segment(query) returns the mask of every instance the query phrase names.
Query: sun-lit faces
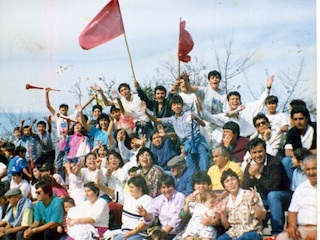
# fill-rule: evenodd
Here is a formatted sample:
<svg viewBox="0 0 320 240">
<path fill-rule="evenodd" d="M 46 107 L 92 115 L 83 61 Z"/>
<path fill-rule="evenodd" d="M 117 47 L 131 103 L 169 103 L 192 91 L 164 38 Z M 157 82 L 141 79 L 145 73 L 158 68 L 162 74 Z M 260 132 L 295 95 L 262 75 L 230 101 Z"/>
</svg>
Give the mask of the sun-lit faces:
<svg viewBox="0 0 320 240">
<path fill-rule="evenodd" d="M 74 205 L 68 202 L 64 202 L 63 205 L 64 205 L 64 209 L 66 213 L 68 212 L 70 208 L 74 207 Z"/>
<path fill-rule="evenodd" d="M 123 85 L 120 89 L 120 91 L 119 91 L 121 95 L 127 99 L 128 100 L 129 100 L 131 96 L 130 89 L 128 87 L 124 86 Z"/>
<path fill-rule="evenodd" d="M 116 109 L 117 110 L 113 110 L 111 114 L 111 115 L 114 119 L 119 120 L 121 116 L 121 114 L 120 110 Z"/>
<path fill-rule="evenodd" d="M 194 186 L 194 190 L 198 192 L 199 193 L 201 193 L 209 188 L 209 186 L 207 182 L 202 182 L 198 183 L 195 183 Z"/>
<path fill-rule="evenodd" d="M 140 164 L 143 169 L 149 169 L 151 167 L 152 163 L 152 159 L 149 153 L 149 152 L 146 151 L 140 155 L 138 161 L 139 165 Z"/>
<path fill-rule="evenodd" d="M 234 110 L 238 108 L 239 105 L 240 107 L 241 103 L 239 96 L 234 95 L 230 95 L 232 96 L 229 96 L 229 98 L 228 102 L 231 110 Z"/>
<path fill-rule="evenodd" d="M 210 209 L 213 209 L 216 205 L 216 198 L 210 198 L 206 200 L 203 205 Z"/>
<path fill-rule="evenodd" d="M 230 193 L 237 193 L 239 189 L 239 182 L 237 178 L 233 176 L 228 176 L 224 181 L 224 188 Z"/>
<path fill-rule="evenodd" d="M 76 123 L 74 126 L 74 130 L 75 134 L 76 132 L 80 132 L 82 128 L 82 127 L 81 123 Z"/>
<path fill-rule="evenodd" d="M 226 156 L 222 156 L 220 152 L 220 150 L 216 150 L 212 151 L 212 157 L 215 164 L 216 165 L 220 168 L 223 168 L 226 164 L 228 161 L 228 157 Z"/>
<path fill-rule="evenodd" d="M 252 159 L 259 165 L 263 164 L 265 162 L 266 156 L 266 151 L 262 144 L 258 144 L 256 147 L 252 148 L 249 152 L 251 156 Z"/>
<path fill-rule="evenodd" d="M 266 106 L 266 107 L 270 114 L 275 114 L 276 113 L 277 103 L 273 102 L 269 102 L 271 103 L 267 103 Z"/>
<path fill-rule="evenodd" d="M 217 90 L 219 86 L 220 82 L 220 78 L 217 76 L 210 76 L 209 81 L 208 79 L 209 84 L 213 90 Z"/>
<path fill-rule="evenodd" d="M 158 103 L 163 103 L 165 99 L 166 95 L 165 91 L 160 90 L 156 90 L 155 93 L 155 97 L 156 101 L 160 102 Z"/>
<path fill-rule="evenodd" d="M 103 145 L 102 148 L 101 146 L 98 150 L 98 153 L 99 157 L 105 157 L 107 155 L 107 151 Z"/>
<path fill-rule="evenodd" d="M 40 172 L 38 168 L 33 168 L 32 170 L 34 178 L 37 179 L 39 179 L 40 175 Z"/>
<path fill-rule="evenodd" d="M 9 203 L 10 204 L 15 207 L 17 204 L 20 198 L 19 195 L 12 195 L 14 196 L 10 196 L 7 198 Z"/>
<path fill-rule="evenodd" d="M 46 126 L 42 124 L 38 124 L 37 128 L 38 132 L 42 135 L 44 134 L 46 130 Z"/>
<path fill-rule="evenodd" d="M 96 165 L 95 160 L 96 162 L 96 156 L 93 154 L 89 154 L 86 158 L 86 164 L 87 168 L 91 171 L 94 171 L 96 169 Z"/>
<path fill-rule="evenodd" d="M 109 120 L 105 118 L 101 118 L 99 121 L 99 126 L 102 128 L 100 129 L 107 130 L 109 125 Z"/>
<path fill-rule="evenodd" d="M 172 103 L 171 106 L 172 111 L 176 114 L 180 114 L 182 111 L 182 107 L 183 107 L 181 103 Z"/>
<path fill-rule="evenodd" d="M 20 131 L 18 130 L 14 130 L 14 135 L 16 139 L 19 139 L 21 136 Z"/>
<path fill-rule="evenodd" d="M 291 161 L 292 159 L 292 163 L 293 167 L 297 167 L 300 166 L 299 160 L 293 155 Z"/>
<path fill-rule="evenodd" d="M 308 125 L 308 119 L 301 113 L 295 113 L 292 118 L 295 126 L 296 127 L 300 130 L 306 130 Z"/>
<path fill-rule="evenodd" d="M 237 138 L 236 137 L 236 133 L 235 135 L 231 129 L 223 129 L 223 137 L 228 136 L 229 136 L 233 139 Z"/>
<path fill-rule="evenodd" d="M 85 187 L 84 190 L 85 190 L 85 194 L 86 198 L 90 201 L 93 201 L 97 199 L 98 198 L 97 194 L 88 187 Z"/>
<path fill-rule="evenodd" d="M 255 126 L 257 130 L 260 134 L 264 134 L 265 131 L 270 128 L 270 124 L 268 123 L 266 119 L 262 118 L 261 119 L 257 119 L 255 123 Z"/>
<path fill-rule="evenodd" d="M 68 107 L 60 107 L 59 109 L 61 114 L 66 116 L 68 113 Z"/>
<path fill-rule="evenodd" d="M 312 186 L 315 186 L 317 183 L 317 163 L 314 159 L 314 161 L 308 161 L 303 164 L 304 168 L 304 171 L 306 175 Z"/>
<path fill-rule="evenodd" d="M 163 183 L 162 183 L 160 191 L 161 191 L 161 192 L 168 200 L 172 198 L 173 195 L 175 190 L 173 186 L 167 186 Z"/>
<path fill-rule="evenodd" d="M 94 119 L 97 120 L 100 116 L 102 112 L 101 111 L 99 108 L 95 108 L 92 113 Z"/>
<path fill-rule="evenodd" d="M 111 169 L 115 170 L 119 168 L 120 161 L 114 154 L 110 154 L 108 157 L 107 166 L 108 169 Z"/>
<path fill-rule="evenodd" d="M 163 144 L 163 140 L 161 136 L 160 137 L 159 133 L 155 133 L 152 137 L 152 143 L 155 147 L 159 147 Z"/>
<path fill-rule="evenodd" d="M 129 186 L 129 191 L 132 197 L 136 198 L 136 199 L 140 198 L 143 194 L 141 189 L 136 186 L 132 183 L 130 183 Z"/>
</svg>

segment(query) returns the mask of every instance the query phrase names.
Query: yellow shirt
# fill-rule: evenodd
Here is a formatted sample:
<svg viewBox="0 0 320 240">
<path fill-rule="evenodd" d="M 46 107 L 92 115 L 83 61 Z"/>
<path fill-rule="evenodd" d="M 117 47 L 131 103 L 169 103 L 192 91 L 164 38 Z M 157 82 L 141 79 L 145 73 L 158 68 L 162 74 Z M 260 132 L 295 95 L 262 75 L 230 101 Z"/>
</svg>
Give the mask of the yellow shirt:
<svg viewBox="0 0 320 240">
<path fill-rule="evenodd" d="M 23 212 L 23 213 L 20 226 L 22 226 L 29 227 L 33 222 L 33 209 L 30 208 L 26 208 Z M 16 215 L 17 211 L 17 207 L 14 207 L 13 210 L 13 214 Z"/>
<path fill-rule="evenodd" d="M 239 165 L 236 163 L 229 160 L 228 161 L 224 168 L 220 171 L 219 167 L 216 165 L 214 165 L 209 169 L 207 174 L 208 174 L 211 180 L 211 186 L 213 190 L 224 190 L 224 189 L 220 181 L 223 171 L 229 169 L 233 170 L 239 177 L 240 181 L 240 184 L 243 178 L 243 173 Z"/>
</svg>

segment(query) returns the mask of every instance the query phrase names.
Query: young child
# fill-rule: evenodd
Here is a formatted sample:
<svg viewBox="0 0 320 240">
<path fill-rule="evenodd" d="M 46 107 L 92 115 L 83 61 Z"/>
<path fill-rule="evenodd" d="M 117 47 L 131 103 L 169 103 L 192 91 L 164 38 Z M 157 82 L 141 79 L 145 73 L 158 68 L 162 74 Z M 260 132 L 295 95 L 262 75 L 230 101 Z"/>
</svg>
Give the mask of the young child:
<svg viewBox="0 0 320 240">
<path fill-rule="evenodd" d="M 84 157 L 84 155 L 89 153 L 92 149 L 92 145 L 90 139 L 85 135 L 86 133 L 81 123 L 76 123 L 71 129 L 70 133 L 67 137 L 67 133 L 63 134 L 63 138 L 60 142 L 60 150 L 63 151 L 67 152 L 67 158 L 70 160 L 74 158 L 75 157 Z M 84 149 L 79 149 L 83 147 L 82 145 L 84 142 L 86 144 Z"/>
<path fill-rule="evenodd" d="M 64 166 L 67 174 L 68 176 L 69 185 L 68 192 L 70 197 L 74 199 L 76 205 L 78 206 L 84 202 L 85 200 L 85 193 L 83 183 L 80 177 L 81 175 L 81 166 L 78 162 L 78 158 L 74 158 L 70 161 L 66 162 Z"/>
<path fill-rule="evenodd" d="M 30 179 L 31 177 L 31 175 L 28 170 L 28 166 L 27 162 L 25 158 L 27 150 L 24 147 L 20 146 L 16 148 L 15 149 L 15 157 L 10 160 L 8 167 L 8 174 L 7 172 L 8 180 L 11 181 L 11 180 L 12 175 L 11 170 L 13 166 L 17 166 L 21 168 L 25 176 Z"/>
<path fill-rule="evenodd" d="M 276 96 L 270 95 L 272 96 L 268 96 L 265 100 L 265 105 L 268 111 L 266 115 L 269 120 L 271 125 L 274 127 L 279 127 L 282 133 L 283 132 L 287 132 L 288 130 L 289 125 L 288 116 L 286 116 L 286 114 L 281 112 L 277 112 L 278 103 L 278 99 Z"/>
<path fill-rule="evenodd" d="M 134 127 L 135 126 L 131 115 L 125 113 L 121 102 L 119 98 L 117 98 L 118 104 L 119 104 L 119 108 L 115 107 L 117 106 L 112 106 L 110 110 L 111 117 L 114 118 L 115 122 L 115 128 L 116 130 L 121 129 L 125 129 L 128 134 L 131 135 L 132 135 Z"/>
<path fill-rule="evenodd" d="M 185 231 L 185 232 L 182 237 L 183 239 L 192 240 L 196 238 L 200 238 L 203 240 L 207 240 L 216 239 L 217 233 L 216 229 L 212 226 L 206 226 L 202 224 L 201 223 L 201 218 L 205 215 L 209 216 L 214 218 L 217 213 L 216 204 L 216 196 L 212 189 L 210 189 L 205 191 L 200 194 L 200 202 L 197 203 L 192 213 L 192 217 L 189 222 Z"/>
<path fill-rule="evenodd" d="M 74 201 L 73 198 L 69 197 L 65 197 L 63 200 L 63 203 L 65 214 L 63 218 L 63 222 L 58 225 L 57 228 L 57 232 L 59 233 L 63 233 L 63 236 L 59 239 L 62 240 L 66 240 L 68 238 L 67 231 L 67 224 L 66 222 L 68 210 L 76 206 Z"/>
<path fill-rule="evenodd" d="M 20 127 L 15 127 L 13 131 L 14 136 L 15 140 L 14 139 L 13 143 L 15 146 L 16 147 L 17 147 L 21 145 L 21 138 Z"/>
<path fill-rule="evenodd" d="M 104 143 L 103 145 L 99 145 L 95 147 L 92 151 L 93 152 L 95 152 L 97 156 L 97 158 L 101 160 L 101 167 L 106 168 L 107 166 L 107 156 L 109 152 L 107 147 Z"/>
<path fill-rule="evenodd" d="M 308 149 L 304 148 L 299 148 L 295 150 L 293 154 L 292 161 L 293 167 L 295 167 L 295 171 L 294 169 L 293 174 L 291 185 L 291 190 L 294 191 L 298 186 L 300 184 L 306 180 L 307 180 L 307 178 L 303 170 L 303 159 L 308 156 L 313 154 Z"/>
<path fill-rule="evenodd" d="M 181 153 L 180 152 L 177 148 L 177 136 L 174 132 L 172 133 L 165 133 L 164 129 L 162 125 L 159 124 L 157 125 L 158 131 L 156 131 L 152 132 L 150 138 L 152 145 L 151 149 L 156 158 L 156 164 L 161 167 L 166 171 L 170 171 L 170 169 L 167 165 L 168 161 L 174 157 L 179 155 Z"/>
<path fill-rule="evenodd" d="M 171 98 L 170 103 L 171 108 L 175 114 L 175 115 L 171 117 L 161 118 L 156 118 L 148 113 L 145 103 L 141 105 L 146 114 L 152 121 L 165 126 L 169 125 L 173 126 L 175 132 L 179 138 L 179 140 L 183 143 L 186 154 L 186 160 L 188 167 L 194 171 L 200 170 L 207 171 L 209 167 L 209 161 L 208 146 L 205 139 L 200 133 L 200 129 L 199 125 L 203 126 L 206 124 L 198 116 L 190 111 L 183 111 L 183 99 L 178 95 L 176 95 Z"/>
<path fill-rule="evenodd" d="M 32 132 L 32 127 L 35 122 L 36 122 L 36 118 L 30 126 L 28 125 L 24 126 L 24 120 L 21 120 L 20 132 L 21 136 L 21 146 L 25 147 L 26 149 L 26 153 L 25 158 L 27 162 L 27 166 L 29 167 L 30 165 L 30 161 L 33 160 L 33 162 L 37 162 L 37 157 L 41 155 L 42 150 L 41 146 L 39 142 L 39 138 Z"/>
<path fill-rule="evenodd" d="M 55 152 L 53 144 L 51 137 L 51 117 L 50 115 L 47 119 L 48 125 L 48 131 L 47 129 L 47 125 L 45 121 L 39 121 L 37 124 L 37 132 L 36 134 L 39 140 L 39 142 L 42 148 L 42 153 L 37 159 L 36 163 L 39 164 L 43 164 L 44 162 L 48 162 L 53 163 L 54 161 L 55 156 Z"/>
</svg>

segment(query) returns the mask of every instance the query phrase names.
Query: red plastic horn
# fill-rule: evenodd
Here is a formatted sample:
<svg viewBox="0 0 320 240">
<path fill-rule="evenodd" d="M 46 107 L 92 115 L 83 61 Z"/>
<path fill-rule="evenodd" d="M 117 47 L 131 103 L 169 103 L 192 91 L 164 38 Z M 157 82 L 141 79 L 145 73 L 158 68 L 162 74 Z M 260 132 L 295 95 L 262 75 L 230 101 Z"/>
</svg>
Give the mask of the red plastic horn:
<svg viewBox="0 0 320 240">
<path fill-rule="evenodd" d="M 33 86 L 29 84 L 26 84 L 26 90 L 31 89 L 46 89 L 42 87 Z M 55 89 L 50 89 L 53 91 L 59 91 L 61 90 Z"/>
</svg>

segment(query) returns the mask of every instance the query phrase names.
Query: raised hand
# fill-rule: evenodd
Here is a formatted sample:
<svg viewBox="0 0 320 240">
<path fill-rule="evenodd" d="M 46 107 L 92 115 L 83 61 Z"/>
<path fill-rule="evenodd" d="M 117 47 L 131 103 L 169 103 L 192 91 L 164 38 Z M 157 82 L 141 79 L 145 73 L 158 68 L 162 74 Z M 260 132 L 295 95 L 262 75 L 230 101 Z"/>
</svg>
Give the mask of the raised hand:
<svg viewBox="0 0 320 240">
<path fill-rule="evenodd" d="M 103 89 L 101 87 L 95 84 L 95 85 L 90 86 L 90 88 L 93 90 L 100 91 Z"/>
<path fill-rule="evenodd" d="M 165 133 L 163 125 L 159 124 L 158 123 L 157 127 L 159 135 L 163 137 L 165 136 Z"/>
<path fill-rule="evenodd" d="M 138 213 L 138 214 L 142 216 L 143 217 L 145 217 L 147 213 L 146 209 L 141 205 L 139 205 L 139 207 L 138 205 L 136 209 Z"/>
<path fill-rule="evenodd" d="M 274 79 L 274 75 L 271 75 L 269 79 L 267 81 L 267 88 L 270 89 L 273 83 Z"/>
</svg>

